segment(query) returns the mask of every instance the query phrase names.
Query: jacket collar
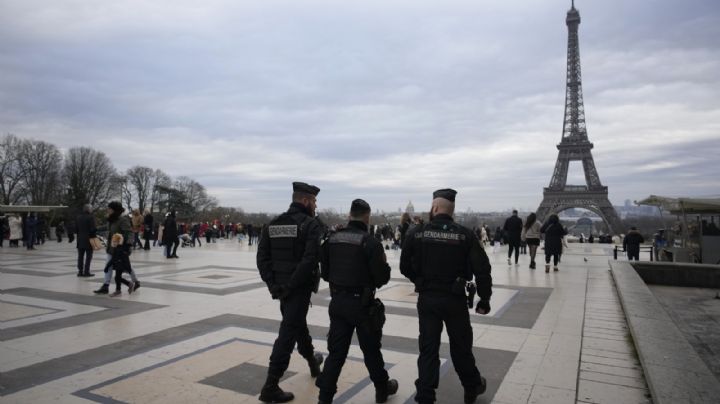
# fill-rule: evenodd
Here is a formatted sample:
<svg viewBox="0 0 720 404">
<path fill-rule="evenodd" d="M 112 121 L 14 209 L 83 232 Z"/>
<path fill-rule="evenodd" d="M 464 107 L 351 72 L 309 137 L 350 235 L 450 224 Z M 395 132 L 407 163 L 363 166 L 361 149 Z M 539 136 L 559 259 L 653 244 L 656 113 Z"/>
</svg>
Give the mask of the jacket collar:
<svg viewBox="0 0 720 404">
<path fill-rule="evenodd" d="M 306 207 L 300 203 L 296 202 L 292 202 L 289 208 L 287 213 L 292 214 L 294 213 L 301 212 L 309 216 L 310 216 L 310 213 Z"/>
<path fill-rule="evenodd" d="M 445 221 L 449 221 L 453 222 L 454 221 L 452 217 L 453 216 L 451 216 L 447 214 L 438 214 L 433 217 L 433 221 L 438 220 Z"/>
<path fill-rule="evenodd" d="M 353 228 L 367 232 L 368 230 L 368 226 L 364 223 L 365 222 L 352 220 L 348 222 L 348 228 Z"/>
</svg>

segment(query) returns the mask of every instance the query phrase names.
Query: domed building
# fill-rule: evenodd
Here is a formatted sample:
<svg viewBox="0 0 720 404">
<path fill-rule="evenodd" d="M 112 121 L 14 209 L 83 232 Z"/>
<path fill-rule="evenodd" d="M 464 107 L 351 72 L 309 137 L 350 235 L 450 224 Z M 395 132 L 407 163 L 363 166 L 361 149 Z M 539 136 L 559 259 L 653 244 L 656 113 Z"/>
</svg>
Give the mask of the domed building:
<svg viewBox="0 0 720 404">
<path fill-rule="evenodd" d="M 414 206 L 411 201 L 409 201 L 405 211 L 407 213 L 408 213 L 412 218 L 415 214 Z"/>
</svg>

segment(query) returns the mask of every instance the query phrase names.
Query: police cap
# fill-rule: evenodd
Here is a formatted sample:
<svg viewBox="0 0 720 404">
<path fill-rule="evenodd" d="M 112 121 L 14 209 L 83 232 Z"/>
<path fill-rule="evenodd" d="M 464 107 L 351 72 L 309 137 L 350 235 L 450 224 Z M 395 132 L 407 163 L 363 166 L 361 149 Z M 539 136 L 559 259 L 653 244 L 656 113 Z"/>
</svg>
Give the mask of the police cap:
<svg viewBox="0 0 720 404">
<path fill-rule="evenodd" d="M 308 194 L 315 196 L 317 196 L 320 191 L 321 190 L 317 187 L 303 182 L 293 182 L 293 192 L 296 192 Z"/>
<path fill-rule="evenodd" d="M 361 215 L 369 213 L 371 209 L 370 205 L 365 201 L 361 199 L 356 199 L 352 201 L 352 202 L 350 211 L 352 216 L 353 215 Z"/>
<path fill-rule="evenodd" d="M 454 203 L 457 192 L 457 191 L 447 188 L 449 189 L 442 189 L 438 190 L 433 193 L 433 199 L 440 198 L 442 198 Z"/>
</svg>

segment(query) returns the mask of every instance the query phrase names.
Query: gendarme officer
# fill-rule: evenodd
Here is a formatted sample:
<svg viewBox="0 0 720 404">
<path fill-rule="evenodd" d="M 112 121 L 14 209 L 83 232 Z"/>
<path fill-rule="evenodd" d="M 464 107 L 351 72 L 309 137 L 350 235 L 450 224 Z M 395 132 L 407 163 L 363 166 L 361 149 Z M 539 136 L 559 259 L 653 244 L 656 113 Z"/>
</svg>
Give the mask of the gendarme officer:
<svg viewBox="0 0 720 404">
<path fill-rule="evenodd" d="M 330 325 L 327 344 L 329 353 L 322 372 L 315 383 L 320 389 L 319 404 L 330 404 L 337 390 L 337 382 L 348 352 L 354 332 L 357 332 L 358 341 L 364 356 L 364 361 L 376 390 L 376 403 L 386 403 L 388 396 L 397 393 L 398 385 L 396 380 L 389 380 L 381 350 L 382 327 L 385 321 L 384 308 L 379 300 L 374 298 L 375 290 L 388 282 L 390 278 L 390 270 L 382 244 L 368 233 L 371 208 L 368 203 L 361 199 L 357 199 L 352 202 L 350 213 L 350 221 L 346 227 L 329 235 L 321 247 L 321 277 L 329 283 L 332 297 L 329 307 Z"/>
<path fill-rule="evenodd" d="M 319 256 L 319 242 L 324 226 L 315 218 L 316 198 L 320 190 L 318 187 L 299 182 L 293 182 L 292 203 L 287 211 L 271 221 L 262 233 L 258 247 L 257 264 L 262 279 L 267 285 L 273 299 L 279 299 L 282 321 L 270 358 L 267 380 L 260 394 L 260 401 L 271 403 L 284 403 L 294 399 L 294 395 L 281 389 L 278 384 L 289 364 L 291 354 L 296 344 L 299 352 L 308 362 L 312 377 L 316 377 L 320 372 L 320 365 L 323 360 L 322 355 L 315 353 L 306 320 L 312 291 L 316 291 L 319 280 L 318 260 Z"/>
<path fill-rule="evenodd" d="M 474 403 L 477 397 L 486 390 L 486 382 L 477 369 L 472 350 L 473 337 L 468 310 L 468 300 L 465 293 L 467 283 L 474 275 L 480 300 L 475 311 L 486 315 L 490 310 L 490 300 L 492 284 L 490 263 L 475 234 L 470 230 L 454 222 L 452 216 L 454 212 L 456 191 L 449 189 L 434 191 L 429 223 L 417 226 L 408 232 L 402 250 L 400 264 L 400 271 L 415 284 L 418 292 L 419 341 L 418 378 L 415 383 L 417 392 L 415 400 L 420 403 L 435 403 L 435 391 L 439 383 L 439 350 L 443 323 L 447 328 L 452 362 L 464 388 L 464 403 Z"/>
</svg>

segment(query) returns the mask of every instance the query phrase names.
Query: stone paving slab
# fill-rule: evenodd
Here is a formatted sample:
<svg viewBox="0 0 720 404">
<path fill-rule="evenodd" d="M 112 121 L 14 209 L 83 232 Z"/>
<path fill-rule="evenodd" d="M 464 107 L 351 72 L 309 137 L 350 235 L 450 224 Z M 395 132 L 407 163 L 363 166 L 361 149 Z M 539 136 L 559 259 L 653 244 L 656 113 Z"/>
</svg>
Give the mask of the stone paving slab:
<svg viewBox="0 0 720 404">
<path fill-rule="evenodd" d="M 195 398 L 199 401 L 257 403 L 253 387 L 260 382 L 280 316 L 276 301 L 271 300 L 255 269 L 255 248 L 222 239 L 217 244 L 183 250 L 179 260 L 165 260 L 160 250 L 136 251 L 131 257 L 143 286 L 139 292 L 116 299 L 91 295 L 100 279 L 76 279 L 72 266 L 77 252 L 69 245 L 45 245 L 35 252 L 11 251 L 12 265 L 2 267 L 2 286 L 7 289 L 33 289 L 46 296 L 83 304 L 99 313 L 122 313 L 122 309 L 145 307 L 144 311 L 128 312 L 120 317 L 86 317 L 86 321 L 32 331 L 0 343 L 2 365 L 0 403 L 78 402 L 82 397 L 109 403 L 112 396 L 126 402 L 144 401 L 133 389 L 151 388 L 153 397 Z M 559 273 L 528 270 L 529 256 L 520 255 L 520 265 L 506 265 L 507 249 L 489 253 L 497 292 L 493 316 L 483 317 L 472 314 L 473 349 L 480 372 L 489 379 L 489 389 L 477 402 L 558 404 L 595 400 L 603 390 L 625 391 L 628 404 L 647 401 L 629 393 L 644 389 L 644 375 L 637 363 L 622 309 L 608 270 L 609 250 L 603 245 L 571 245 L 563 256 Z M 383 347 L 392 368 L 402 381 L 400 393 L 391 402 L 412 403 L 416 373 L 418 325 L 414 305 L 416 297 L 405 293 L 391 309 L 383 333 Z M 360 361 L 361 353 L 354 339 L 346 375 L 340 379 L 338 402 L 372 402 L 372 392 L 363 378 L 367 375 Z M 461 402 L 462 388 L 451 363 L 447 335 L 443 332 L 440 356 L 442 377 L 438 391 L 439 403 Z M 326 290 L 324 282 L 308 313 L 308 325 L 319 350 L 323 350 L 328 327 Z M 290 361 L 293 374 L 282 382 L 296 393 L 296 402 L 315 402 L 317 391 L 301 361 Z M 393 282 L 407 283 L 398 270 L 399 251 L 389 250 L 387 254 Z M 163 396 L 163 382 L 145 381 L 145 375 L 160 377 L 181 390 Z M 200 360 L 230 349 L 233 355 L 222 356 L 223 366 Z M 32 261 L 48 275 L 28 273 L 21 267 Z M 177 384 L 172 375 L 199 377 L 190 384 Z M 193 374 L 195 364 L 216 369 Z M 256 345 L 237 342 L 253 334 Z M 241 373 L 244 381 L 234 385 L 232 379 Z M 103 266 L 97 256 L 93 266 Z M 7 256 L 0 249 L 0 263 Z M 230 276 L 243 271 L 242 278 Z"/>
<path fill-rule="evenodd" d="M 611 262 L 611 269 L 623 307 L 626 313 L 631 332 L 654 402 L 659 404 L 683 402 L 698 403 L 720 403 L 720 384 L 686 339 L 680 338 L 682 334 L 647 286 L 629 263 Z"/>
</svg>

